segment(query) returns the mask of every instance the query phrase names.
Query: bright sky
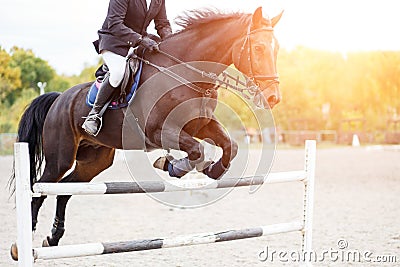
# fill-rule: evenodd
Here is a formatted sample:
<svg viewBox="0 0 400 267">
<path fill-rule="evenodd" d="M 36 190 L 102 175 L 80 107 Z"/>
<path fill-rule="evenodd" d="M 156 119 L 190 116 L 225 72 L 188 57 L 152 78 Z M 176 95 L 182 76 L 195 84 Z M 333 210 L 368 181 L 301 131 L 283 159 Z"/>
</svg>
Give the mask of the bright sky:
<svg viewBox="0 0 400 267">
<path fill-rule="evenodd" d="M 244 1 L 220 0 L 166 0 L 168 14 L 171 21 L 182 11 L 204 7 L 215 7 L 225 10 L 253 12 L 258 6 L 263 6 L 264 13 L 272 17 L 278 14 L 281 10 L 285 10 L 284 15 L 276 28 L 276 35 L 282 47 L 289 49 L 299 45 L 326 50 L 344 52 L 348 51 L 369 50 L 400 50 L 400 36 L 399 32 L 400 22 L 400 1 L 396 0 L 248 0 Z M 91 42 L 97 38 L 97 31 L 101 26 L 106 14 L 109 0 L 71 0 L 67 1 L 51 0 L 0 0 L 0 46 L 8 50 L 15 45 L 28 49 L 32 49 L 36 55 L 48 61 L 56 70 L 60 74 L 78 74 L 83 69 L 85 64 L 94 64 L 98 58 Z"/>
</svg>

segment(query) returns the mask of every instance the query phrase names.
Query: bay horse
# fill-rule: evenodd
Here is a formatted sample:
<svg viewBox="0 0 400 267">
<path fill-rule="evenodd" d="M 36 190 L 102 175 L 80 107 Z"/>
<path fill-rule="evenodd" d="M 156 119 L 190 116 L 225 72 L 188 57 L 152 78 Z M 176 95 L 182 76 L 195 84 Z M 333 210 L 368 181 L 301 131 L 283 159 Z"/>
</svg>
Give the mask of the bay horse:
<svg viewBox="0 0 400 267">
<path fill-rule="evenodd" d="M 188 12 L 178 18 L 178 24 L 183 28 L 160 44 L 161 53 L 147 53 L 141 58 L 144 62 L 139 91 L 129 108 L 107 111 L 104 115 L 104 126 L 96 137 L 88 135 L 81 127 L 89 108 L 84 101 L 92 82 L 74 86 L 61 94 L 57 93 L 47 93 L 33 100 L 22 116 L 18 131 L 18 142 L 29 142 L 31 186 L 38 181 L 42 183 L 71 182 L 90 182 L 93 178 L 113 164 L 115 149 L 139 149 L 149 151 L 155 149 L 172 149 L 184 151 L 188 156 L 182 160 L 165 160 L 155 166 L 169 172 L 170 176 L 181 177 L 188 171 L 181 166 L 188 165 L 192 169 L 204 161 L 203 146 L 198 140 L 206 140 L 223 149 L 223 155 L 219 161 L 211 163 L 200 171 L 214 179 L 220 178 L 224 173 L 237 153 L 238 144 L 230 138 L 213 114 L 216 107 L 217 87 L 209 82 L 184 82 L 174 86 L 173 90 L 165 90 L 164 85 L 169 82 L 165 70 L 180 77 L 190 76 L 198 68 L 183 64 L 187 62 L 213 62 L 225 67 L 232 64 L 255 84 L 263 106 L 268 109 L 274 107 L 280 100 L 279 84 L 276 67 L 276 60 L 279 47 L 273 31 L 282 14 L 271 19 L 263 17 L 261 6 L 252 13 L 224 13 L 207 9 Z M 51 236 L 46 239 L 44 245 L 57 246 L 65 231 L 64 226 L 66 205 L 71 196 L 57 196 L 56 212 Z M 137 135 L 143 134 L 143 144 L 134 141 L 136 136 L 124 136 L 124 126 L 128 114 L 134 114 L 139 130 Z M 32 231 L 36 228 L 38 212 L 46 196 L 32 199 Z M 173 112 L 184 102 L 190 102 L 190 108 L 183 112 Z M 151 82 L 152 78 L 158 75 L 166 76 L 156 83 Z M 218 75 L 223 71 L 223 67 L 214 67 L 213 71 Z M 39 171 L 44 161 L 45 167 L 39 180 Z M 173 68 L 183 63 L 181 70 Z M 71 173 L 63 176 L 75 164 Z M 202 99 L 191 103 L 191 99 Z"/>
</svg>

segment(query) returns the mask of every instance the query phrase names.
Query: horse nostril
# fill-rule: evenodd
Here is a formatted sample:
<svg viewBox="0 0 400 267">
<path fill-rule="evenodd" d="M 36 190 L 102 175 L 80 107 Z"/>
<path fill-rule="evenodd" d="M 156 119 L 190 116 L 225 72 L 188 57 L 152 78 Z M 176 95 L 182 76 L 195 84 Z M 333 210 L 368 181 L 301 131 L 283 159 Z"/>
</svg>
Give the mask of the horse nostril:
<svg viewBox="0 0 400 267">
<path fill-rule="evenodd" d="M 269 97 L 268 98 L 267 100 L 269 105 L 272 106 L 273 106 L 278 103 L 278 99 L 277 99 L 276 95 L 273 95 Z"/>
</svg>

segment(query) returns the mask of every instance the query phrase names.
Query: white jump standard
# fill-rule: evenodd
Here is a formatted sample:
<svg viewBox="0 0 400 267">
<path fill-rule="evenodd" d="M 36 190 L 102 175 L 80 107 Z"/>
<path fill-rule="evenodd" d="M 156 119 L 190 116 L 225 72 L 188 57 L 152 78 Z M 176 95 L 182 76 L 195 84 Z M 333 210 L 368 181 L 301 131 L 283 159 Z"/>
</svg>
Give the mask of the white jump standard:
<svg viewBox="0 0 400 267">
<path fill-rule="evenodd" d="M 150 182 L 139 182 L 81 183 L 66 183 L 62 184 L 42 183 L 36 183 L 33 187 L 33 194 L 30 188 L 29 175 L 29 162 L 28 145 L 24 143 L 15 143 L 16 195 L 18 237 L 17 241 L 18 253 L 15 244 L 12 248 L 12 256 L 18 258 L 19 266 L 31 266 L 35 260 L 42 260 L 108 254 L 194 245 L 230 241 L 267 235 L 298 231 L 302 233 L 302 252 L 312 252 L 312 229 L 313 211 L 316 141 L 306 141 L 305 170 L 299 171 L 272 173 L 264 177 L 224 178 L 210 184 L 210 179 L 177 180 L 165 182 L 158 181 Z M 36 248 L 32 248 L 31 198 L 43 195 L 79 195 L 112 194 L 145 193 L 181 191 L 225 188 L 275 183 L 289 182 L 300 181 L 304 183 L 304 210 L 302 220 L 298 221 L 238 230 L 232 230 L 215 233 L 207 233 L 165 238 L 161 238 L 116 242 L 108 242 Z"/>
</svg>

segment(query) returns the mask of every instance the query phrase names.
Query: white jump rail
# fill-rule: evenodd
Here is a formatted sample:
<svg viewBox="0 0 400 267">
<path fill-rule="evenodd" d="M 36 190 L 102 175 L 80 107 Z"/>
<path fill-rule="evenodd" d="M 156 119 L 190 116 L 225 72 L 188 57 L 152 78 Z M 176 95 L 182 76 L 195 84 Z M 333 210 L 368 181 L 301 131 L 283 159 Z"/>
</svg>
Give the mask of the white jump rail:
<svg viewBox="0 0 400 267">
<path fill-rule="evenodd" d="M 305 150 L 305 169 L 301 171 L 271 173 L 264 177 L 260 176 L 239 178 L 227 178 L 210 183 L 210 179 L 176 180 L 164 182 L 160 181 L 135 182 L 85 183 L 67 183 L 63 184 L 37 183 L 33 186 L 33 193 L 30 188 L 29 152 L 27 143 L 15 143 L 16 201 L 18 235 L 17 240 L 19 266 L 32 266 L 34 261 L 38 259 L 53 259 L 96 255 L 154 249 L 167 248 L 236 240 L 274 234 L 298 231 L 302 232 L 302 253 L 312 253 L 312 229 L 313 215 L 316 141 L 307 139 Z M 300 181 L 304 183 L 303 216 L 301 221 L 291 222 L 238 230 L 233 230 L 216 233 L 207 233 L 165 238 L 116 242 L 82 244 L 52 247 L 32 248 L 32 242 L 31 201 L 33 197 L 44 195 L 83 195 L 106 194 L 147 193 L 213 189 L 276 183 L 293 182 Z"/>
</svg>

